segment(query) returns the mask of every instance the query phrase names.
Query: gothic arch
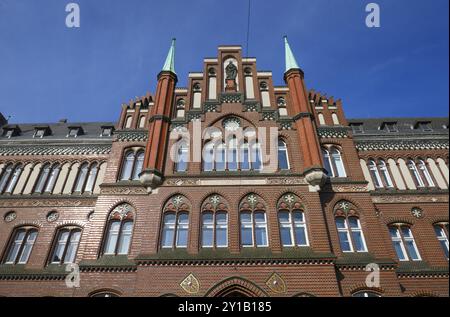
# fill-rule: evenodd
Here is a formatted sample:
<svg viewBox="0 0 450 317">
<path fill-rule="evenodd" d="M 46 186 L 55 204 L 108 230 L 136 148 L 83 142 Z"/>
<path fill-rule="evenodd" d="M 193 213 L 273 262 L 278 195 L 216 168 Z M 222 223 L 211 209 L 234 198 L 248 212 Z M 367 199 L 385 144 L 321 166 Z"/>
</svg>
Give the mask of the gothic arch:
<svg viewBox="0 0 450 317">
<path fill-rule="evenodd" d="M 268 294 L 262 289 L 254 283 L 246 279 L 239 277 L 232 277 L 227 279 L 220 282 L 211 288 L 205 295 L 205 297 L 230 297 L 234 296 L 251 297 L 268 297 Z"/>
</svg>

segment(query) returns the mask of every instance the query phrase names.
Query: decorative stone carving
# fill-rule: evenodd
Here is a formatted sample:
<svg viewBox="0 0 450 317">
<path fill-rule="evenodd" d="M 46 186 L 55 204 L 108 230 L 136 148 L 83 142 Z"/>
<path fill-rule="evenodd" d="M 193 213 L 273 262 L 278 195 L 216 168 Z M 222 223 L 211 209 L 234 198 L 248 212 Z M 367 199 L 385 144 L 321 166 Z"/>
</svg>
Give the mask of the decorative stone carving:
<svg viewBox="0 0 450 317">
<path fill-rule="evenodd" d="M 42 155 L 68 155 L 72 156 L 79 155 L 94 155 L 92 154 L 102 155 L 109 154 L 111 150 L 111 144 L 85 145 L 38 145 L 34 144 L 32 145 L 3 145 L 0 148 L 0 156 L 18 156 L 35 155 L 33 156 Z"/>
<path fill-rule="evenodd" d="M 316 129 L 320 138 L 347 138 L 348 136 L 348 130 L 347 128 L 337 127 L 320 127 Z"/>
<path fill-rule="evenodd" d="M 4 208 L 13 207 L 90 207 L 95 206 L 95 199 L 82 199 L 78 200 L 70 199 L 40 199 L 42 200 L 34 199 L 22 199 L 18 200 L 14 199 L 0 200 L 0 207 Z"/>
<path fill-rule="evenodd" d="M 240 206 L 240 210 L 242 211 L 247 210 L 245 211 L 262 210 L 266 210 L 265 205 L 261 197 L 253 193 L 248 195 L 243 199 L 241 201 Z"/>
<path fill-rule="evenodd" d="M 285 283 L 281 276 L 276 273 L 274 273 L 266 282 L 266 284 L 270 290 L 271 289 L 274 293 L 282 294 L 280 293 L 285 293 L 287 290 L 286 284 Z"/>
<path fill-rule="evenodd" d="M 11 211 L 11 212 L 6 213 L 4 217 L 4 221 L 8 223 L 12 222 L 13 221 L 17 218 L 17 214 L 15 212 Z"/>
<path fill-rule="evenodd" d="M 395 140 L 379 141 L 361 140 L 355 139 L 355 144 L 358 151 L 374 151 L 379 150 L 383 151 L 402 150 L 449 150 L 449 143 L 448 139 L 446 140 L 403 140 L 399 139 Z"/>
<path fill-rule="evenodd" d="M 148 192 L 146 188 L 142 187 L 127 187 L 109 186 L 107 187 L 102 187 L 101 192 L 102 194 L 107 195 L 144 195 L 148 194 Z"/>
<path fill-rule="evenodd" d="M 165 184 L 168 186 L 181 186 L 198 185 L 199 180 L 197 179 L 168 179 Z"/>
<path fill-rule="evenodd" d="M 169 199 L 165 205 L 163 210 L 166 212 L 190 211 L 191 207 L 190 203 L 187 198 L 181 195 L 176 195 Z"/>
<path fill-rule="evenodd" d="M 192 274 L 191 274 L 185 278 L 180 284 L 180 286 L 186 293 L 191 294 L 198 294 L 198 293 L 200 289 L 200 285 L 198 279 Z"/>
<path fill-rule="evenodd" d="M 296 195 L 292 193 L 287 193 L 280 198 L 277 204 L 278 211 L 279 210 L 303 210 L 304 208 L 303 204 L 301 203 L 301 199 Z"/>
<path fill-rule="evenodd" d="M 235 117 L 231 117 L 226 119 L 223 121 L 223 126 L 226 131 L 232 131 L 232 132 L 236 131 L 240 128 L 241 124 L 239 119 Z"/>
<path fill-rule="evenodd" d="M 52 211 L 48 213 L 46 218 L 47 222 L 49 222 L 50 223 L 55 221 L 59 219 L 59 213 L 56 211 Z"/>
<path fill-rule="evenodd" d="M 360 185 L 342 184 L 333 184 L 332 186 L 332 190 L 335 192 L 368 192 L 368 186 L 366 185 Z"/>
<path fill-rule="evenodd" d="M 148 136 L 148 132 L 143 130 L 135 131 L 130 131 L 126 130 L 128 131 L 115 131 L 116 139 L 117 141 L 124 142 L 135 142 L 139 141 L 142 142 L 147 141 Z"/>
<path fill-rule="evenodd" d="M 417 207 L 413 208 L 412 207 L 411 213 L 415 218 L 420 219 L 424 217 L 424 215 L 423 210 Z"/>
<path fill-rule="evenodd" d="M 267 184 L 274 185 L 305 185 L 307 184 L 304 178 L 297 178 L 287 177 L 285 178 L 271 178 L 267 179 Z"/>
<path fill-rule="evenodd" d="M 340 200 L 334 207 L 333 212 L 335 216 L 340 216 L 344 217 L 353 216 L 358 216 L 358 212 L 356 206 L 354 205 L 350 202 L 345 200 Z"/>
<path fill-rule="evenodd" d="M 114 209 L 110 214 L 110 219 L 121 220 L 119 221 L 133 219 L 134 212 L 134 208 L 130 205 L 126 203 L 122 204 L 121 204 L 114 208 Z"/>
<path fill-rule="evenodd" d="M 372 196 L 373 203 L 430 203 L 434 203 L 439 202 L 448 203 L 449 199 L 448 194 L 443 194 L 445 195 L 433 196 L 423 195 L 417 196 L 419 195 L 403 195 L 381 196 Z"/>
</svg>

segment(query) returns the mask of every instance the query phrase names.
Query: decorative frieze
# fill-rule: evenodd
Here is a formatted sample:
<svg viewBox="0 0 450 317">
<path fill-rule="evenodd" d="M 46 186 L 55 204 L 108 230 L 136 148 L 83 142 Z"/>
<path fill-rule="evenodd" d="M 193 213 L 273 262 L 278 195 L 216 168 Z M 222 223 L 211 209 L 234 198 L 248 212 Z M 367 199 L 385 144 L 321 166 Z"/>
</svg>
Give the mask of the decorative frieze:
<svg viewBox="0 0 450 317">
<path fill-rule="evenodd" d="M 58 155 L 62 156 L 87 155 L 102 155 L 109 154 L 111 150 L 111 145 L 107 144 L 85 145 L 45 145 L 32 144 L 28 145 L 2 145 L 0 148 L 0 156 L 26 156 L 31 155 L 35 156 L 40 155 Z"/>
<path fill-rule="evenodd" d="M 220 102 L 223 103 L 243 103 L 243 95 L 240 93 L 223 93 L 221 94 L 220 95 Z"/>
<path fill-rule="evenodd" d="M 394 140 L 372 141 L 365 140 L 361 141 L 355 140 L 357 151 L 384 151 L 407 150 L 449 150 L 449 140 Z"/>
<path fill-rule="evenodd" d="M 348 128 L 344 127 L 320 127 L 316 129 L 320 138 L 347 138 L 348 136 Z"/>
<path fill-rule="evenodd" d="M 148 193 L 147 189 L 145 187 L 139 186 L 102 186 L 101 190 L 101 194 L 106 195 L 147 195 Z"/>
<path fill-rule="evenodd" d="M 446 195 L 392 195 L 376 196 L 372 196 L 372 200 L 375 204 L 390 203 L 449 203 L 448 194 Z"/>
<path fill-rule="evenodd" d="M 114 133 L 116 137 L 116 140 L 122 142 L 135 142 L 139 141 L 142 142 L 147 141 L 148 135 L 148 131 L 142 130 L 135 130 L 131 131 L 123 130 L 121 131 L 117 131 Z"/>
<path fill-rule="evenodd" d="M 96 199 L 92 198 L 93 199 L 29 199 L 23 198 L 21 199 L 0 199 L 0 208 L 9 208 L 14 207 L 18 208 L 23 207 L 91 207 L 95 206 Z"/>
</svg>

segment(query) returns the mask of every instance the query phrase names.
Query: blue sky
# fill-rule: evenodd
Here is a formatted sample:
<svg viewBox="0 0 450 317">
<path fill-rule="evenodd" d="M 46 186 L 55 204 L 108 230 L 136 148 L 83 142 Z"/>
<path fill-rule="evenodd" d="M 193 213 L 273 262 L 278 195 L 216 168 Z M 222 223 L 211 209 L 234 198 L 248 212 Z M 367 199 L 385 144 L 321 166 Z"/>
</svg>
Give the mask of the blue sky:
<svg viewBox="0 0 450 317">
<path fill-rule="evenodd" d="M 247 21 L 247 0 L 168 0 L 162 1 L 150 0 L 0 0 L 0 112 L 11 117 L 11 122 L 53 122 L 65 117 L 72 121 L 116 121 L 119 115 L 121 104 L 148 91 L 153 93 L 156 86 L 156 76 L 162 67 L 172 36 L 177 38 L 176 69 L 179 79 L 178 87 L 186 84 L 188 71 L 201 71 L 203 58 L 216 56 L 218 44 L 243 44 L 245 52 Z M 449 94 L 449 15 L 449 0 L 313 0 L 252 0 L 249 55 L 256 57 L 259 70 L 273 70 L 275 84 L 283 84 L 284 58 L 282 35 L 287 34 L 298 62 L 305 72 L 306 86 L 343 100 L 346 117 L 429 116 L 448 116 Z M 79 3 L 81 11 L 81 28 L 71 30 L 65 26 L 65 5 L 71 2 Z M 381 29 L 367 28 L 365 6 L 372 1 L 381 6 Z"/>
</svg>

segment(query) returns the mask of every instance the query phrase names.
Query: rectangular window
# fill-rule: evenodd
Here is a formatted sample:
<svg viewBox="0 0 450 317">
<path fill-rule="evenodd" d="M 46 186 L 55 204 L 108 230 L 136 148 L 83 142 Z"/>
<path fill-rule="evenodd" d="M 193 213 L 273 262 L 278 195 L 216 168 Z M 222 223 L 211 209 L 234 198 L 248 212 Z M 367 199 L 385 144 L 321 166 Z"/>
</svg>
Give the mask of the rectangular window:
<svg viewBox="0 0 450 317">
<path fill-rule="evenodd" d="M 240 219 L 241 221 L 241 242 L 243 247 L 252 247 L 253 245 L 253 231 L 252 214 L 250 213 L 241 213 Z"/>
</svg>

